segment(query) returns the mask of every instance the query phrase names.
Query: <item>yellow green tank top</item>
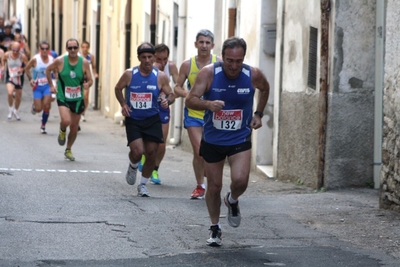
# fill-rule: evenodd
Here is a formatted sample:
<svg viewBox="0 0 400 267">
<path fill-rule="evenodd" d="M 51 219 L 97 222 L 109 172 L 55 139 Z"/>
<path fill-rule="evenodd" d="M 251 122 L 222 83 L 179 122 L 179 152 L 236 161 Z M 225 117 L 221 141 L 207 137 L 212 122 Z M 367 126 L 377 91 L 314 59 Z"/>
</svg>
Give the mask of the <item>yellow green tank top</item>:
<svg viewBox="0 0 400 267">
<path fill-rule="evenodd" d="M 187 81 L 187 86 L 189 90 L 193 87 L 194 84 L 198 74 L 200 70 L 197 65 L 196 58 L 197 57 L 192 57 L 190 63 L 189 76 L 188 74 Z M 191 117 L 197 118 L 203 120 L 204 115 L 205 111 L 203 110 L 197 110 L 189 109 L 188 107 L 188 115 Z M 215 55 L 211 55 L 210 62 L 210 63 L 214 63 L 217 62 L 217 56 Z"/>
</svg>

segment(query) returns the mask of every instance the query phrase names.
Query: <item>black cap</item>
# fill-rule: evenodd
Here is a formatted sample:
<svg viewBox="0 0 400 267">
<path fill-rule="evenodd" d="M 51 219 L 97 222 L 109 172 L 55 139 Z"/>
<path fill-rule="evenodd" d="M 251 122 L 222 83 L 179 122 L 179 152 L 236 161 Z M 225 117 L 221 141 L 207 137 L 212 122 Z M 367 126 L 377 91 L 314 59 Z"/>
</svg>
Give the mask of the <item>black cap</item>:
<svg viewBox="0 0 400 267">
<path fill-rule="evenodd" d="M 4 28 L 12 28 L 12 25 L 5 25 Z"/>
</svg>

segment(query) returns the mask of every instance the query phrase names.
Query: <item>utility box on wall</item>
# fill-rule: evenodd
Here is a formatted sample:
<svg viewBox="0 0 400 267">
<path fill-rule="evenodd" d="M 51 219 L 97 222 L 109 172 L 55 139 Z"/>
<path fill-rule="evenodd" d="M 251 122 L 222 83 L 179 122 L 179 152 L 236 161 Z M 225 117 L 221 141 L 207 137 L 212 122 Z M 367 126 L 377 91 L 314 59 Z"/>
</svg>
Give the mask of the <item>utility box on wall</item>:
<svg viewBox="0 0 400 267">
<path fill-rule="evenodd" d="M 276 39 L 276 24 L 264 24 L 263 27 L 264 34 L 263 47 L 263 52 L 268 55 L 272 57 L 276 56 L 275 55 Z"/>
</svg>

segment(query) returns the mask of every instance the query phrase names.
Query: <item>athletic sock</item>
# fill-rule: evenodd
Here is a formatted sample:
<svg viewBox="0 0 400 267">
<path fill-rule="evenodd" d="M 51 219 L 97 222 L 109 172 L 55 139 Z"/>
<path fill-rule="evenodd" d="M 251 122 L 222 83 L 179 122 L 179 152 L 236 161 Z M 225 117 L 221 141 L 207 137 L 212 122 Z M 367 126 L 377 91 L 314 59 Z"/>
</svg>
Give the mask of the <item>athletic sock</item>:
<svg viewBox="0 0 400 267">
<path fill-rule="evenodd" d="M 238 200 L 234 200 L 232 197 L 232 196 L 231 192 L 229 195 L 228 201 L 230 204 L 234 204 L 237 203 Z"/>
<path fill-rule="evenodd" d="M 43 126 L 46 125 L 49 115 L 49 110 L 44 110 L 42 114 L 42 124 Z"/>
<path fill-rule="evenodd" d="M 159 167 L 160 166 L 155 166 L 154 169 L 156 171 L 158 171 Z"/>
<path fill-rule="evenodd" d="M 147 184 L 147 183 L 149 179 L 150 178 L 146 178 L 142 176 L 141 176 L 141 182 L 139 183 L 143 184 Z"/>
</svg>

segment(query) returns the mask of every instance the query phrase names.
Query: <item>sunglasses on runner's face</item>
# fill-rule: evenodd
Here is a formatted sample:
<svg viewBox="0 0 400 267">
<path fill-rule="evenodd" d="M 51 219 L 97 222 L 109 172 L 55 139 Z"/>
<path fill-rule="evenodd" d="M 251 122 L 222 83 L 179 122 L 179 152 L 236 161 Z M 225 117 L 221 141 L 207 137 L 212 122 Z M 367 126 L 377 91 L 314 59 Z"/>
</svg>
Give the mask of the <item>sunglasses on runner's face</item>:
<svg viewBox="0 0 400 267">
<path fill-rule="evenodd" d="M 13 52 L 19 52 L 19 49 L 12 49 Z"/>
<path fill-rule="evenodd" d="M 67 47 L 68 50 L 76 50 L 80 47 L 76 46 L 70 46 L 72 47 Z"/>
<path fill-rule="evenodd" d="M 40 47 L 40 49 L 44 51 L 49 50 L 49 47 Z"/>
</svg>

